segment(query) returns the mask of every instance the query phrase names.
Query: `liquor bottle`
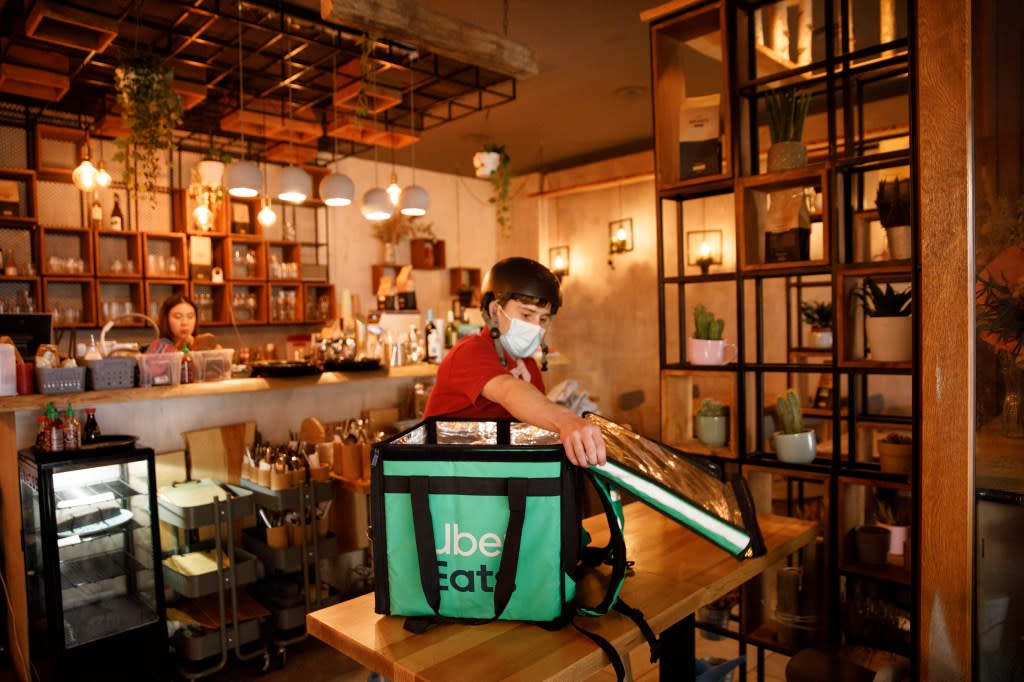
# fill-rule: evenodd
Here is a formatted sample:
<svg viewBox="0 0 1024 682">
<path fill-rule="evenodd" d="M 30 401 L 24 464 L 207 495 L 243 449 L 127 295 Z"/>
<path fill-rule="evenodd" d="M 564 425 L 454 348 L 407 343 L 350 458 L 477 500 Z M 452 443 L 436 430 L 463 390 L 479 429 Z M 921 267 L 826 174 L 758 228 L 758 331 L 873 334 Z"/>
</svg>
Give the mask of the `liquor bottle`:
<svg viewBox="0 0 1024 682">
<path fill-rule="evenodd" d="M 427 314 L 427 321 L 424 334 L 425 338 L 426 362 L 435 364 L 440 362 L 442 354 L 442 342 L 441 333 L 434 322 L 434 313 L 433 309 L 428 309 Z"/>
<path fill-rule="evenodd" d="M 70 403 L 69 402 L 66 409 L 62 429 L 64 450 L 76 450 L 80 449 L 81 440 L 80 429 L 80 424 Z"/>
<path fill-rule="evenodd" d="M 93 202 L 90 209 L 90 225 L 92 229 L 97 230 L 103 228 L 103 208 L 98 198 L 94 198 Z"/>
<path fill-rule="evenodd" d="M 449 310 L 447 314 L 447 322 L 444 334 L 444 347 L 446 351 L 451 349 L 454 346 L 458 339 L 458 329 L 455 323 L 455 314 L 453 310 Z"/>
<path fill-rule="evenodd" d="M 190 350 L 186 344 L 182 349 L 180 381 L 181 384 L 188 384 L 193 382 L 193 362 Z"/>
<path fill-rule="evenodd" d="M 119 197 L 116 193 L 114 196 L 114 202 L 110 219 L 110 230 L 120 231 L 124 229 L 124 217 L 119 202 Z"/>
<path fill-rule="evenodd" d="M 95 415 L 96 408 L 86 408 L 86 421 L 83 428 L 82 442 L 87 444 L 96 442 L 101 434 Z"/>
</svg>

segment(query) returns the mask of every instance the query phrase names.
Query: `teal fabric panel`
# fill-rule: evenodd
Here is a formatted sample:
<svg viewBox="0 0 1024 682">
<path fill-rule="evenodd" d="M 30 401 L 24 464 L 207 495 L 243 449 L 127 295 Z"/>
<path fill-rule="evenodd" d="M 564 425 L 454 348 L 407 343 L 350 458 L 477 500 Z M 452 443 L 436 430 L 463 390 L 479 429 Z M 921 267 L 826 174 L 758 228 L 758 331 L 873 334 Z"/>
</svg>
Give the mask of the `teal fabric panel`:
<svg viewBox="0 0 1024 682">
<path fill-rule="evenodd" d="M 430 494 L 430 505 L 442 591 L 440 615 L 455 618 L 487 619 L 494 616 L 494 588 L 509 517 L 508 500 L 503 496 L 482 495 Z M 505 620 L 553 620 L 561 615 L 564 603 L 573 597 L 574 587 L 567 592 L 561 564 L 562 539 L 561 534 L 562 502 L 560 496 L 532 496 L 527 498 L 523 537 L 514 593 L 501 618 Z M 387 559 L 392 613 L 413 616 L 433 615 L 422 592 L 412 516 L 411 496 L 404 493 L 386 493 L 384 503 L 387 528 Z M 383 475 L 399 476 L 559 478 L 561 471 L 560 462 L 415 461 L 383 461 Z"/>
</svg>

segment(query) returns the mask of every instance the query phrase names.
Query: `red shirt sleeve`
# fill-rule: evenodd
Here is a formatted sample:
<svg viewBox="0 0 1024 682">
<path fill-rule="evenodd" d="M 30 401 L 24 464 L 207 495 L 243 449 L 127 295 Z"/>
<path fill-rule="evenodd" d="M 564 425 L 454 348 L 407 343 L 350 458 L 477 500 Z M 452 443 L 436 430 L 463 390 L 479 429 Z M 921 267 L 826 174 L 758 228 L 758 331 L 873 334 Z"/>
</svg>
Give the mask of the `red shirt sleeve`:
<svg viewBox="0 0 1024 682">
<path fill-rule="evenodd" d="M 511 416 L 503 406 L 480 395 L 486 383 L 496 376 L 510 373 L 501 363 L 495 350 L 495 345 L 485 328 L 480 333 L 462 340 L 448 352 L 438 370 L 437 377 L 425 410 L 424 416 L 455 416 L 481 418 L 507 418 Z M 543 379 L 534 359 L 527 357 L 524 361 L 529 371 L 532 383 L 541 393 L 545 392 Z M 514 367 L 517 361 L 506 353 L 506 361 L 509 367 Z"/>
</svg>

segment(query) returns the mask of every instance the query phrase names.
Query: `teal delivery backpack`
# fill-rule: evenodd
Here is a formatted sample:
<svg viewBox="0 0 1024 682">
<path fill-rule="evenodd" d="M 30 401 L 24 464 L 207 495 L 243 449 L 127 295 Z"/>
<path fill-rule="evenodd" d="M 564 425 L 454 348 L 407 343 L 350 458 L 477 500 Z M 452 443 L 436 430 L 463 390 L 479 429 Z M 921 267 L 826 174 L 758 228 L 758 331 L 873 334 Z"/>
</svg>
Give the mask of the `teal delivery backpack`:
<svg viewBox="0 0 1024 682">
<path fill-rule="evenodd" d="M 556 434 L 511 420 L 481 420 L 434 417 L 374 446 L 371 457 L 371 533 L 375 579 L 375 611 L 380 614 L 409 617 L 408 629 L 422 629 L 422 623 L 482 623 L 497 619 L 529 621 L 554 629 L 571 623 L 600 644 L 615 662 L 614 650 L 572 621 L 575 615 L 599 616 L 613 608 L 634 619 L 652 645 L 652 660 L 657 657 L 655 638 L 640 613 L 623 604 L 618 595 L 628 570 L 619 489 L 624 490 L 741 559 L 765 553 L 745 479 L 723 482 L 717 465 L 703 458 L 692 458 L 598 416 L 585 415 L 603 430 L 609 464 L 584 470 L 569 464 Z M 611 540 L 607 547 L 590 547 L 582 523 L 583 480 L 593 484 L 609 525 Z M 602 564 L 612 566 L 606 594 L 599 604 L 577 604 L 577 582 L 584 569 Z"/>
</svg>

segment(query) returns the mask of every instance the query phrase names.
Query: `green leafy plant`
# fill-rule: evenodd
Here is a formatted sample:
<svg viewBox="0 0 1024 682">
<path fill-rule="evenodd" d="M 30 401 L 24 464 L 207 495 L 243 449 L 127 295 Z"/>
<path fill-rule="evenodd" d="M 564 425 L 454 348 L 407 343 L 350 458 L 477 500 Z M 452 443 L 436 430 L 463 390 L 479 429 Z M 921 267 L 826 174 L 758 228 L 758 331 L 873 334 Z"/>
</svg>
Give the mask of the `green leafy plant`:
<svg viewBox="0 0 1024 682">
<path fill-rule="evenodd" d="M 832 327 L 833 319 L 833 306 L 831 302 L 815 301 L 803 301 L 800 306 L 801 316 L 804 322 L 814 329 L 827 329 Z"/>
<path fill-rule="evenodd" d="M 206 151 L 201 160 L 216 161 L 226 164 L 232 163 L 233 159 L 229 154 L 219 147 L 211 145 Z"/>
<path fill-rule="evenodd" d="M 696 416 L 701 417 L 721 417 L 726 415 L 726 407 L 723 403 L 711 398 L 706 398 L 702 400 L 701 404 L 696 413 Z"/>
<path fill-rule="evenodd" d="M 778 397 L 776 403 L 776 411 L 779 421 L 782 426 L 782 431 L 787 434 L 797 434 L 803 432 L 803 425 L 801 401 L 798 395 L 794 389 L 790 388 L 783 394 Z"/>
<path fill-rule="evenodd" d="M 693 313 L 695 326 L 694 339 L 711 340 L 721 340 L 725 324 L 724 320 L 716 318 L 713 313 L 707 310 L 703 304 L 698 304 L 695 308 Z"/>
<path fill-rule="evenodd" d="M 1024 348 L 1024 278 L 1011 286 L 1004 273 L 985 275 L 979 275 L 976 296 L 978 304 L 976 308 L 977 324 L 978 328 L 992 335 L 998 342 L 1007 346 L 1007 350 L 1014 356 L 1019 356 Z"/>
<path fill-rule="evenodd" d="M 910 287 L 898 292 L 894 290 L 890 283 L 886 283 L 884 290 L 880 287 L 869 277 L 865 277 L 863 286 L 853 290 L 852 295 L 861 301 L 866 315 L 874 317 L 904 317 L 912 314 L 912 293 Z"/>
<path fill-rule="evenodd" d="M 770 138 L 772 143 L 802 140 L 803 129 L 811 98 L 810 94 L 800 94 L 794 86 L 769 92 L 766 96 L 765 102 L 768 119 Z"/>
<path fill-rule="evenodd" d="M 144 54 L 131 57 L 115 70 L 115 82 L 118 104 L 122 107 L 127 136 L 115 140 L 119 149 L 114 158 L 123 163 L 123 181 L 131 194 L 140 194 L 155 201 L 154 191 L 161 166 L 161 156 L 176 149 L 174 130 L 182 122 L 183 108 L 181 97 L 173 90 L 173 70 L 163 65 L 155 55 Z"/>
<path fill-rule="evenodd" d="M 912 521 L 909 505 L 904 504 L 900 504 L 898 499 L 891 503 L 881 499 L 876 499 L 875 512 L 876 519 L 878 523 L 890 526 L 910 526 Z"/>
<path fill-rule="evenodd" d="M 909 225 L 911 221 L 911 181 L 907 178 L 893 178 L 888 180 L 884 179 L 879 182 L 876 194 L 876 205 L 879 215 L 879 220 L 885 228 Z"/>
<path fill-rule="evenodd" d="M 499 154 L 500 161 L 494 173 L 489 176 L 489 180 L 492 186 L 492 194 L 488 202 L 495 205 L 496 221 L 503 236 L 510 236 L 511 226 L 510 185 L 511 181 L 510 162 L 510 157 L 504 146 L 493 143 L 488 143 L 483 146 L 483 151 Z"/>
</svg>

